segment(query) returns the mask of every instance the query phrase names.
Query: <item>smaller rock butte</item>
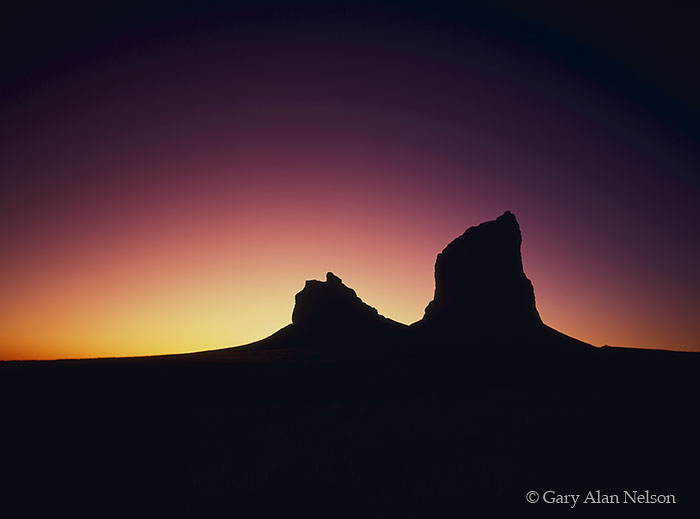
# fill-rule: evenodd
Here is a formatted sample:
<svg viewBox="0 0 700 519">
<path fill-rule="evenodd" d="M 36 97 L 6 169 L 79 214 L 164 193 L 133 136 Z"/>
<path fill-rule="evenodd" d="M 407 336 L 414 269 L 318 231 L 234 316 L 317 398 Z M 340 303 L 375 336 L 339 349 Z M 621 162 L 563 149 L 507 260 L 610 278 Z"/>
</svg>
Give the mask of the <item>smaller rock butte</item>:
<svg viewBox="0 0 700 519">
<path fill-rule="evenodd" d="M 325 282 L 316 280 L 307 280 L 304 289 L 295 296 L 295 305 L 292 316 L 292 323 L 298 327 L 331 327 L 342 329 L 354 326 L 372 325 L 380 317 L 376 309 L 366 304 L 359 298 L 354 290 L 343 284 L 341 279 L 332 273 L 328 271 Z"/>
</svg>

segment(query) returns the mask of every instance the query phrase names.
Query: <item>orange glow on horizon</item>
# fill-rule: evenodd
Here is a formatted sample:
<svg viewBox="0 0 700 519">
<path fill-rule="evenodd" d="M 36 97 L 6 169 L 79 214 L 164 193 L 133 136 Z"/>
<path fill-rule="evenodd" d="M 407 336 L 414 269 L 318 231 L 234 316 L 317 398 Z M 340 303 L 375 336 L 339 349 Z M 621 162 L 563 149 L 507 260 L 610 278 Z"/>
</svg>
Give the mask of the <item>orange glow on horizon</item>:
<svg viewBox="0 0 700 519">
<path fill-rule="evenodd" d="M 302 289 L 305 279 L 321 279 L 331 269 L 366 302 L 388 317 L 409 324 L 418 320 L 433 294 L 433 266 L 436 253 L 460 232 L 414 232 L 422 229 L 419 221 L 410 222 L 404 212 L 392 220 L 385 214 L 375 215 L 363 205 L 364 225 L 342 228 L 350 203 L 328 212 L 322 221 L 312 213 L 298 212 L 286 218 L 251 212 L 245 228 L 230 226 L 221 207 L 212 207 L 198 219 L 176 218 L 156 230 L 136 231 L 111 240 L 107 248 L 94 247 L 95 237 L 86 236 L 81 247 L 77 241 L 69 248 L 58 242 L 44 257 L 15 266 L 14 274 L 0 299 L 2 360 L 138 356 L 190 352 L 247 344 L 270 335 L 290 322 L 295 294 Z M 542 250 L 531 258 L 527 223 L 523 224 L 525 236 L 524 261 L 526 272 L 533 281 L 539 310 L 546 323 L 564 332 L 597 345 L 631 342 L 637 346 L 669 346 L 644 342 L 643 338 L 662 336 L 681 343 L 688 338 L 673 335 L 671 327 L 659 329 L 657 320 L 640 324 L 634 308 L 617 308 L 607 321 L 600 321 L 600 308 L 587 308 L 588 301 L 605 298 L 594 286 L 581 280 L 565 265 L 556 266 Z M 563 292 L 557 282 L 568 285 Z"/>
</svg>

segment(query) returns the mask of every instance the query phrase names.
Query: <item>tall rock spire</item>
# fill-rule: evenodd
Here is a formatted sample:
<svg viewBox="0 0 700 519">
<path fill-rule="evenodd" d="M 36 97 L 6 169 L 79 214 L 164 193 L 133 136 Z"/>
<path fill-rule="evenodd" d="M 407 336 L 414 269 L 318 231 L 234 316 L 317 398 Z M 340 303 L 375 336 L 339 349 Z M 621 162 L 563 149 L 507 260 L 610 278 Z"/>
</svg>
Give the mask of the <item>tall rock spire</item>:
<svg viewBox="0 0 700 519">
<path fill-rule="evenodd" d="M 495 220 L 486 222 L 466 230 L 464 234 L 454 240 L 438 255 L 435 266 L 435 297 L 427 306 L 422 323 L 452 326 L 462 326 L 477 330 L 485 330 L 505 327 L 514 331 L 543 324 L 536 309 L 533 286 L 523 270 L 520 248 L 522 239 L 518 223 L 514 215 L 507 211 Z"/>
</svg>

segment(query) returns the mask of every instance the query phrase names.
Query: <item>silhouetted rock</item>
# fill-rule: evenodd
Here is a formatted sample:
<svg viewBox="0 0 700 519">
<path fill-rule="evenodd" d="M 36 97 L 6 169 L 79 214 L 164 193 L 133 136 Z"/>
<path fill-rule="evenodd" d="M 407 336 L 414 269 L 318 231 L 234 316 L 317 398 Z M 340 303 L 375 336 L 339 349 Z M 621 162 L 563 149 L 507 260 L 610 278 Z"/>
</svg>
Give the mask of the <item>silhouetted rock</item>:
<svg viewBox="0 0 700 519">
<path fill-rule="evenodd" d="M 523 270 L 520 248 L 522 239 L 518 222 L 513 214 L 508 211 L 495 220 L 486 222 L 466 230 L 464 234 L 452 241 L 437 257 L 435 268 L 435 296 L 427 307 L 421 324 L 429 326 L 457 326 L 479 331 L 518 331 L 539 327 L 542 323 L 536 308 L 533 286 Z"/>
<path fill-rule="evenodd" d="M 380 315 L 376 309 L 366 304 L 359 298 L 354 290 L 343 284 L 341 279 L 329 271 L 326 276 L 326 281 L 307 280 L 304 289 L 295 296 L 295 305 L 292 316 L 293 327 L 304 331 L 357 334 L 365 330 L 369 331 L 388 325 L 399 328 L 404 326 Z"/>
<path fill-rule="evenodd" d="M 435 296 L 427 306 L 423 319 L 409 327 L 381 316 L 376 309 L 366 304 L 332 272 L 327 272 L 326 281 L 309 280 L 296 296 L 289 339 L 283 334 L 270 342 L 275 348 L 317 343 L 320 336 L 322 343 L 355 341 L 363 346 L 373 343 L 375 348 L 399 343 L 403 346 L 473 345 L 484 346 L 488 344 L 504 346 L 518 344 L 521 351 L 539 354 L 557 351 L 580 349 L 589 345 L 560 333 L 544 325 L 536 308 L 533 285 L 524 273 L 520 251 L 522 239 L 518 222 L 511 212 L 507 211 L 495 220 L 471 227 L 445 247 L 437 257 L 435 265 Z M 490 348 L 480 348 L 481 353 L 489 352 Z"/>
</svg>

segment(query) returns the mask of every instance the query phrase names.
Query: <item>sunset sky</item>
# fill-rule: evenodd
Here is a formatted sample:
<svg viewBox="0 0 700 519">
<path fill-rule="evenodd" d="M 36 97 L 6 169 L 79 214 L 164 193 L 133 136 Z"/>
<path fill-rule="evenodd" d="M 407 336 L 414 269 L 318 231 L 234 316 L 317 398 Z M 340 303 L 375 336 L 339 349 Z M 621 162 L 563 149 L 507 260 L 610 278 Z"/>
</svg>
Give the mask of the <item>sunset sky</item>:
<svg viewBox="0 0 700 519">
<path fill-rule="evenodd" d="M 0 359 L 45 359 L 178 353 L 244 344 L 264 337 L 291 322 L 294 297 L 308 279 L 323 279 L 330 269 L 383 315 L 407 324 L 420 319 L 433 293 L 435 255 L 468 227 L 512 210 L 523 232 L 523 262 L 545 324 L 590 343 L 700 351 L 700 252 L 698 202 L 700 191 L 700 104 L 696 66 L 698 11 L 640 12 L 525 10 L 510 2 L 462 8 L 448 2 L 252 2 L 235 6 L 204 2 L 107 3 L 101 9 L 64 2 L 6 16 L 0 81 L 0 240 Z"/>
</svg>

